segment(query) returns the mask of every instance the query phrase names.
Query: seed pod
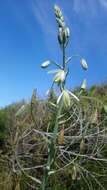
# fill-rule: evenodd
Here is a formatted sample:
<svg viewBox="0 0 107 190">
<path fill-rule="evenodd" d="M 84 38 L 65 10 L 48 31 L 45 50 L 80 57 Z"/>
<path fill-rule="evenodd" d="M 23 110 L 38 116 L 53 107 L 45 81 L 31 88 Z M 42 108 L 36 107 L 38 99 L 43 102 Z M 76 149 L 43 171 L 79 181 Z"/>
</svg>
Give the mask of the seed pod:
<svg viewBox="0 0 107 190">
<path fill-rule="evenodd" d="M 80 143 L 80 153 L 83 154 L 84 153 L 86 149 L 86 145 L 84 139 L 82 139 Z"/>
<path fill-rule="evenodd" d="M 86 79 L 84 79 L 82 84 L 81 87 L 82 90 L 86 90 L 87 83 Z"/>
<path fill-rule="evenodd" d="M 98 110 L 96 109 L 92 115 L 91 120 L 91 124 L 97 124 L 98 120 Z"/>
<path fill-rule="evenodd" d="M 34 105 L 36 102 L 36 90 L 34 89 L 32 94 L 31 101 L 31 105 Z"/>
<path fill-rule="evenodd" d="M 76 180 L 77 176 L 77 171 L 76 166 L 73 166 L 72 173 L 72 180 Z"/>
<path fill-rule="evenodd" d="M 58 144 L 60 145 L 64 144 L 64 126 L 60 131 L 58 138 Z"/>
<path fill-rule="evenodd" d="M 54 78 L 54 82 L 57 83 L 63 82 L 65 80 L 66 74 L 64 70 L 59 70 L 55 76 Z"/>
<path fill-rule="evenodd" d="M 86 60 L 82 58 L 80 61 L 81 65 L 84 70 L 87 70 L 88 68 L 88 66 Z"/>
<path fill-rule="evenodd" d="M 48 60 L 44 62 L 41 64 L 42 69 L 43 68 L 46 68 L 52 63 Z"/>
</svg>

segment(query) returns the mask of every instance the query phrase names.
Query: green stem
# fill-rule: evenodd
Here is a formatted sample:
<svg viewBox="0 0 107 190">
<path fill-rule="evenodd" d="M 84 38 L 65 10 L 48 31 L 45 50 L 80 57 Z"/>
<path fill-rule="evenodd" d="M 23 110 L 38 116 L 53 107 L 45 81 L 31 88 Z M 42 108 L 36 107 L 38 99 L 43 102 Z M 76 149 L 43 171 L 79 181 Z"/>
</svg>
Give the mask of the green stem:
<svg viewBox="0 0 107 190">
<path fill-rule="evenodd" d="M 53 132 L 53 137 L 50 144 L 49 145 L 49 150 L 47 164 L 45 169 L 44 174 L 42 185 L 40 189 L 41 190 L 45 190 L 47 185 L 48 179 L 48 173 L 51 169 L 51 166 L 54 164 L 56 152 L 56 144 L 58 129 L 58 119 L 60 115 L 62 110 L 63 103 L 61 100 L 61 103 L 60 103 L 58 108 L 56 117 L 55 126 Z"/>
<path fill-rule="evenodd" d="M 65 69 L 65 48 L 63 43 L 63 69 Z"/>
<path fill-rule="evenodd" d="M 46 190 L 46 188 L 48 181 L 48 174 L 50 170 L 51 172 L 52 166 L 54 166 L 56 154 L 57 153 L 56 144 L 57 137 L 58 131 L 58 119 L 61 113 L 63 105 L 63 100 L 61 100 L 59 104 L 56 117 L 55 126 L 53 132 L 53 136 L 49 145 L 48 146 L 48 152 L 49 150 L 48 154 L 48 158 L 46 166 L 44 172 L 43 180 L 42 184 L 40 188 L 40 190 Z M 65 48 L 63 43 L 63 53 L 62 51 L 63 55 L 63 63 L 62 63 L 64 71 L 66 69 L 65 58 Z M 64 86 L 65 84 L 65 83 L 63 84 Z M 62 83 L 61 86 L 62 87 Z"/>
</svg>

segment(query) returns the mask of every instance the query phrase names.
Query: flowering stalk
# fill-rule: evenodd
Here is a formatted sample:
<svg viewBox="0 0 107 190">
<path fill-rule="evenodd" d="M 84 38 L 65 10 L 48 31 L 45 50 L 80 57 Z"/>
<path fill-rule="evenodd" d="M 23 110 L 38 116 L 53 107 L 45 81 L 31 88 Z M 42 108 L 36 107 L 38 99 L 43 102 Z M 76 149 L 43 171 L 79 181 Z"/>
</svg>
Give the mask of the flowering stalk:
<svg viewBox="0 0 107 190">
<path fill-rule="evenodd" d="M 62 12 L 58 6 L 56 5 L 55 4 L 54 8 L 56 19 L 58 26 L 58 40 L 62 53 L 62 65 L 58 64 L 57 64 L 53 61 L 45 61 L 41 66 L 42 68 L 46 68 L 52 64 L 58 67 L 58 70 L 53 71 L 51 72 L 56 74 L 55 75 L 53 80 L 53 84 L 57 84 L 59 88 L 61 93 L 58 98 L 57 101 L 57 111 L 54 129 L 53 130 L 53 135 L 48 145 L 48 157 L 46 167 L 44 168 L 44 172 L 43 181 L 41 185 L 40 190 L 46 190 L 46 189 L 48 183 L 48 179 L 51 172 L 52 173 L 54 166 L 57 150 L 56 146 L 58 130 L 58 119 L 61 114 L 62 110 L 63 107 L 67 108 L 70 107 L 71 103 L 71 97 L 75 99 L 77 100 L 75 101 L 79 101 L 78 97 L 68 90 L 66 88 L 66 79 L 68 75 L 68 64 L 66 64 L 70 61 L 69 57 L 67 60 L 66 58 L 66 48 L 68 44 L 70 36 L 70 31 L 68 27 L 66 27 L 66 26 Z M 87 68 L 87 64 L 84 59 L 81 62 L 82 67 L 86 70 Z"/>
</svg>

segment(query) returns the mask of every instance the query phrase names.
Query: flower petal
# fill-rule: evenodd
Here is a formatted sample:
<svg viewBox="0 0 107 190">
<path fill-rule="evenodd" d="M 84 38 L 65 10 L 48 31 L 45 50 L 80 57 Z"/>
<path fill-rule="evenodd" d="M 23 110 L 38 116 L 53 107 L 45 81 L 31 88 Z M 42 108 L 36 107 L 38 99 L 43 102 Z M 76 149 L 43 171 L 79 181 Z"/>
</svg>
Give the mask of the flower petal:
<svg viewBox="0 0 107 190">
<path fill-rule="evenodd" d="M 69 94 L 78 101 L 79 101 L 79 99 L 76 95 L 69 91 L 68 92 Z"/>
</svg>

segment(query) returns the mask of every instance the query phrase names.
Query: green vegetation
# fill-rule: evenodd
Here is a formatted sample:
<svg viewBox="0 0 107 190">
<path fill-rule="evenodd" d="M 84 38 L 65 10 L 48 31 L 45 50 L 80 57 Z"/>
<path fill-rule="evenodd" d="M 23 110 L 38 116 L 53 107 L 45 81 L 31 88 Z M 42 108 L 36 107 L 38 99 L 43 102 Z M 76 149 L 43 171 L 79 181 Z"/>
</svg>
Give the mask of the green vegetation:
<svg viewBox="0 0 107 190">
<path fill-rule="evenodd" d="M 7 190 L 5 189 L 13 190 L 11 189 L 19 190 L 34 189 L 38 189 L 38 179 L 42 181 L 43 170 L 40 166 L 46 163 L 48 152 L 47 154 L 46 148 L 47 136 L 42 136 L 44 130 L 45 135 L 49 129 L 48 136 L 53 128 L 55 121 L 56 114 L 54 108 L 50 102 L 54 104 L 57 99 L 57 97 L 53 91 L 51 91 L 46 101 L 42 101 L 38 99 L 34 93 L 31 99 L 31 102 L 27 103 L 25 101 L 15 104 L 13 104 L 5 108 L 0 110 L 0 169 L 0 189 Z M 87 160 L 79 158 L 79 156 L 77 160 L 82 164 L 80 166 L 91 172 L 89 176 L 86 177 L 85 170 L 82 174 L 78 168 L 77 168 L 75 172 L 75 167 L 71 164 L 66 167 L 58 173 L 52 174 L 49 183 L 50 189 L 54 189 L 58 190 L 62 189 L 68 190 L 72 189 L 76 190 L 78 188 L 82 190 L 95 189 L 97 188 L 102 189 L 106 189 L 107 184 L 106 180 L 107 174 L 107 142 L 106 137 L 107 115 L 106 105 L 107 99 L 106 95 L 107 93 L 107 85 L 103 85 L 99 86 L 94 86 L 92 87 L 81 96 L 81 103 L 84 109 L 86 109 L 87 117 L 84 114 L 84 125 L 87 125 L 89 123 L 91 130 L 90 134 L 96 133 L 96 127 L 100 130 L 101 134 L 98 136 L 94 135 L 95 140 L 97 136 L 101 140 L 96 143 L 96 148 L 93 140 L 86 138 L 90 141 L 87 144 L 86 148 L 83 148 L 84 144 L 82 140 L 81 147 L 81 156 L 85 151 L 85 155 L 89 155 L 87 148 L 90 149 L 92 145 L 92 150 L 95 149 L 95 152 L 99 147 L 100 151 L 97 153 L 100 155 L 93 155 L 96 160 L 91 159 Z M 62 140 L 61 137 L 61 126 L 59 132 L 58 142 L 61 147 L 66 146 L 67 137 L 68 134 L 68 142 L 73 143 L 72 139 L 75 134 L 71 132 L 69 135 L 65 130 L 64 132 L 65 138 L 62 132 Z M 73 110 L 70 107 L 68 111 L 64 117 L 68 120 L 62 125 L 66 129 L 70 126 L 75 122 L 76 112 L 73 117 L 69 118 Z M 78 141 L 72 147 L 72 151 L 77 150 L 80 146 L 79 144 L 80 140 Z M 25 110 L 16 117 L 16 114 L 20 109 L 25 104 Z M 73 91 L 78 94 L 79 89 Z M 96 108 L 97 109 L 98 116 L 95 112 Z M 76 128 L 77 128 L 79 124 L 77 121 Z M 97 181 L 94 180 L 93 176 L 95 176 Z M 61 167 L 63 167 L 63 163 L 61 163 Z M 60 122 L 63 121 L 63 116 Z M 98 159 L 105 160 L 104 162 Z M 101 139 L 100 135 L 104 137 Z M 32 111 L 30 110 L 32 105 Z M 103 93 L 101 92 L 103 88 Z M 65 162 L 67 162 L 65 157 Z M 78 110 L 75 111 L 78 113 Z"/>
</svg>

